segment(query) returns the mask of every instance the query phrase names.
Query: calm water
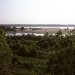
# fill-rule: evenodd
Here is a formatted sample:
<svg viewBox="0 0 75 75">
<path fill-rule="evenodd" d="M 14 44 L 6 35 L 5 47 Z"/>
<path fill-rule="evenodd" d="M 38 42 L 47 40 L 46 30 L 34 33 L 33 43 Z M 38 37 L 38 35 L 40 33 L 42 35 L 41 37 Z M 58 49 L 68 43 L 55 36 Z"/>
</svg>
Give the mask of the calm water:
<svg viewBox="0 0 75 75">
<path fill-rule="evenodd" d="M 15 34 L 16 36 L 22 36 L 22 35 L 32 34 L 32 33 L 17 33 Z M 44 34 L 38 34 L 38 33 L 34 33 L 33 35 L 35 35 L 35 36 L 44 36 Z M 14 34 L 13 33 L 8 33 L 6 34 L 7 37 L 8 35 L 11 36 L 11 35 L 14 36 Z M 65 34 L 62 34 L 63 36 L 65 36 Z M 51 35 L 55 35 L 55 34 L 51 34 Z M 50 35 L 50 34 L 49 34 Z"/>
<path fill-rule="evenodd" d="M 24 35 L 31 34 L 33 33 L 16 33 L 15 35 L 16 35 L 17 36 L 22 36 L 24 34 Z M 34 33 L 34 35 L 39 36 L 43 36 L 45 34 L 40 34 Z M 14 36 L 14 35 L 13 33 L 6 33 L 6 37 L 7 35 L 11 36 L 10 35 Z"/>
</svg>

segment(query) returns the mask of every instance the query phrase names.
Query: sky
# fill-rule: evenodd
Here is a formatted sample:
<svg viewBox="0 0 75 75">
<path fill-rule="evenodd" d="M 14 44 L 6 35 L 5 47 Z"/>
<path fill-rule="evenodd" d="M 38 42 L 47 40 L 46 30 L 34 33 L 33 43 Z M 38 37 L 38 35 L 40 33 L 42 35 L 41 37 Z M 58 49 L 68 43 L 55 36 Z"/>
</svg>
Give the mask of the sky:
<svg viewBox="0 0 75 75">
<path fill-rule="evenodd" d="M 75 0 L 0 0 L 0 24 L 75 24 Z"/>
</svg>

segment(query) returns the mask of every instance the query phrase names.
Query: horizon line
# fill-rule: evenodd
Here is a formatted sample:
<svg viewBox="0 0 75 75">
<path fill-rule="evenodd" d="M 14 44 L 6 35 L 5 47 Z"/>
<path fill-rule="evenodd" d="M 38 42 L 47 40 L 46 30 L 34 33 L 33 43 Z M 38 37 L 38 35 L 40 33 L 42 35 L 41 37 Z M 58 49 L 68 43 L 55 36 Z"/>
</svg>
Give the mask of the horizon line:
<svg viewBox="0 0 75 75">
<path fill-rule="evenodd" d="M 75 25 L 75 24 L 43 24 L 46 25 Z M 34 24 L 33 22 L 33 25 L 40 25 L 38 24 Z M 0 24 L 1 25 L 8 25 L 6 24 Z M 25 23 L 27 24 L 31 25 L 29 23 Z M 20 24 L 16 24 L 16 25 L 20 25 Z M 21 24 L 21 25 L 25 25 L 23 24 Z M 10 25 L 12 24 L 7 24 Z M 14 25 L 13 23 L 12 25 Z M 41 25 L 42 25 L 42 24 L 41 23 Z"/>
</svg>

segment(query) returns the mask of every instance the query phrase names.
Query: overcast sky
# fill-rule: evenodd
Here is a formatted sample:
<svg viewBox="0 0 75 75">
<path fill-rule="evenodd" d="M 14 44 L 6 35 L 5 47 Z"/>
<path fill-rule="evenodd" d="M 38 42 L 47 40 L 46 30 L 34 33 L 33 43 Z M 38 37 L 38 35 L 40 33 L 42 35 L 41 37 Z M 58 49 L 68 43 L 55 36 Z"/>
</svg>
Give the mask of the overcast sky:
<svg viewBox="0 0 75 75">
<path fill-rule="evenodd" d="M 75 0 L 0 0 L 0 24 L 75 24 Z"/>
</svg>

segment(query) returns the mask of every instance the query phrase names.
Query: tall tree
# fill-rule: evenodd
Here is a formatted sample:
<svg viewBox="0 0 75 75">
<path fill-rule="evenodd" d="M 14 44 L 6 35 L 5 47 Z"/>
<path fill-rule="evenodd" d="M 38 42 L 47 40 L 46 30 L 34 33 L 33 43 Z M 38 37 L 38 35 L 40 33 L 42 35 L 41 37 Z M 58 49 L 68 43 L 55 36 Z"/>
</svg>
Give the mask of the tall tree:
<svg viewBox="0 0 75 75">
<path fill-rule="evenodd" d="M 4 33 L 3 30 L 0 30 L 0 75 L 11 75 L 11 70 L 10 69 L 11 63 L 12 51 L 10 50 L 6 40 L 4 36 L 3 37 Z"/>
<path fill-rule="evenodd" d="M 16 35 L 16 27 L 13 27 L 13 35 Z"/>
<path fill-rule="evenodd" d="M 0 35 L 4 36 L 5 34 L 4 30 L 2 29 L 0 29 Z"/>
</svg>

